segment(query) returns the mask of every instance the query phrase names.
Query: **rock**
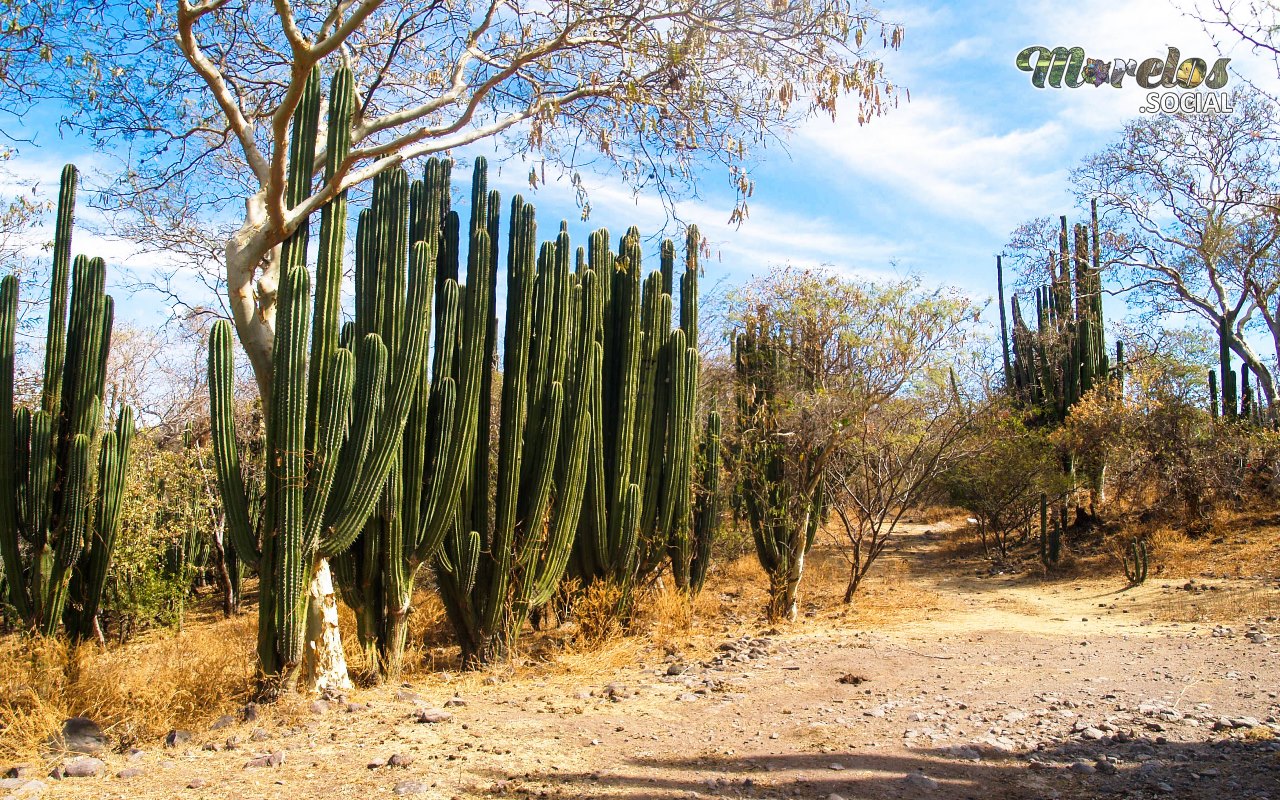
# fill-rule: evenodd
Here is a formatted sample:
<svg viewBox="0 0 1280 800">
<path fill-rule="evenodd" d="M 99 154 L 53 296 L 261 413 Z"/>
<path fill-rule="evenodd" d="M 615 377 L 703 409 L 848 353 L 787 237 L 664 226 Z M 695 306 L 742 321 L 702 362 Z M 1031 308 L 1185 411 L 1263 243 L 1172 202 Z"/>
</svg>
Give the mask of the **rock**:
<svg viewBox="0 0 1280 800">
<path fill-rule="evenodd" d="M 27 780 L 35 778 L 36 774 L 36 770 L 33 766 L 25 764 L 11 766 L 5 773 L 5 779 L 20 779 Z"/>
<path fill-rule="evenodd" d="M 826 800 L 845 800 L 844 796 L 834 793 L 830 793 L 826 798 Z"/>
<path fill-rule="evenodd" d="M 398 796 L 410 796 L 414 795 L 425 794 L 429 791 L 429 787 L 421 781 L 409 780 L 397 783 L 394 788 L 394 794 Z"/>
<path fill-rule="evenodd" d="M 118 772 L 116 777 L 123 780 L 127 780 L 144 775 L 144 770 L 139 767 L 129 767 Z"/>
<path fill-rule="evenodd" d="M 186 786 L 187 789 L 198 789 L 203 788 L 208 785 L 208 781 L 203 778 L 194 778 Z"/>
<path fill-rule="evenodd" d="M 193 735 L 188 731 L 173 729 L 166 736 L 164 741 L 167 748 L 175 748 L 180 745 L 189 742 Z"/>
<path fill-rule="evenodd" d="M 683 702 L 693 702 L 698 700 L 699 698 L 696 694 L 688 693 L 681 693 L 676 699 Z"/>
<path fill-rule="evenodd" d="M 466 707 L 468 702 L 456 695 L 444 703 L 444 707 L 447 708 Z"/>
<path fill-rule="evenodd" d="M 62 747 L 69 752 L 85 755 L 97 755 L 106 748 L 106 737 L 98 724 L 89 718 L 77 716 L 69 718 L 63 723 L 62 732 Z"/>
<path fill-rule="evenodd" d="M 1083 762 L 1074 762 L 1069 768 L 1072 773 L 1087 775 L 1096 773 L 1097 771 L 1094 765 Z"/>
<path fill-rule="evenodd" d="M 65 777 L 76 778 L 95 777 L 101 773 L 105 765 L 103 761 L 89 756 L 82 756 L 68 760 L 62 766 L 62 773 Z"/>
<path fill-rule="evenodd" d="M 46 784 L 39 780 L 33 779 L 19 779 L 12 778 L 0 780 L 0 790 L 9 792 L 7 797 L 15 799 L 35 797 L 43 793 L 46 788 Z"/>
<path fill-rule="evenodd" d="M 1161 782 L 1156 785 L 1157 790 L 1163 793 L 1173 793 L 1175 790 L 1173 786 L 1165 782 Z"/>
<path fill-rule="evenodd" d="M 419 723 L 434 724 L 447 722 L 454 718 L 452 714 L 442 709 L 424 709 L 415 714 L 415 721 Z"/>
<path fill-rule="evenodd" d="M 1257 718 L 1248 716 L 1244 716 L 1229 719 L 1231 724 L 1234 728 L 1253 728 L 1260 727 L 1261 723 Z"/>
<path fill-rule="evenodd" d="M 235 723 L 235 720 L 233 716 L 228 714 L 220 717 L 211 724 L 209 728 L 210 731 L 214 731 L 223 729 L 229 727 Z"/>
<path fill-rule="evenodd" d="M 616 683 L 610 683 L 603 690 L 602 695 L 612 701 L 617 702 L 630 695 L 628 688 L 624 684 Z"/>
<path fill-rule="evenodd" d="M 1259 644 L 1267 643 L 1271 637 L 1267 634 L 1255 631 L 1248 634 L 1247 637 L 1252 643 Z"/>
<path fill-rule="evenodd" d="M 135 762 L 140 760 L 146 755 L 146 751 L 136 748 L 131 748 L 126 755 L 126 759 L 131 762 Z"/>
<path fill-rule="evenodd" d="M 1095 767 L 1098 772 L 1103 774 L 1112 775 L 1117 773 L 1118 769 L 1115 764 L 1105 759 L 1100 759 L 1095 762 Z"/>
<path fill-rule="evenodd" d="M 255 757 L 245 764 L 245 768 L 277 767 L 284 763 L 285 755 L 283 751 L 277 751 L 270 754 Z"/>
<path fill-rule="evenodd" d="M 328 704 L 323 700 L 316 700 L 310 704 L 309 709 L 312 714 L 319 715 L 323 715 L 327 713 L 328 709 Z"/>
<path fill-rule="evenodd" d="M 842 771 L 846 769 L 844 765 L 840 763 L 833 763 L 828 766 L 829 770 L 838 771 Z"/>
<path fill-rule="evenodd" d="M 257 728 L 252 733 L 250 737 L 251 741 L 258 742 L 264 741 L 270 738 L 266 730 L 261 728 Z"/>
<path fill-rule="evenodd" d="M 848 673 L 837 679 L 837 683 L 848 685 L 857 686 L 869 680 L 868 678 L 851 673 Z"/>
<path fill-rule="evenodd" d="M 977 761 L 981 760 L 981 754 L 974 748 L 966 746 L 951 746 L 946 749 L 946 754 L 956 758 L 973 761 Z"/>
<path fill-rule="evenodd" d="M 391 756 L 386 762 L 386 766 L 391 767 L 398 767 L 402 768 L 410 766 L 413 762 L 413 757 L 407 754 L 400 754 L 398 753 Z"/>
<path fill-rule="evenodd" d="M 225 748 L 229 750 L 233 750 L 237 749 L 241 743 L 241 738 L 236 735 L 231 735 L 225 742 Z"/>
<path fill-rule="evenodd" d="M 688 665 L 676 662 L 669 665 L 666 671 L 666 675 L 671 676 L 679 676 L 688 670 Z"/>
<path fill-rule="evenodd" d="M 366 709 L 367 707 L 361 704 L 355 703 L 347 703 L 345 706 L 346 713 L 351 714 L 358 713 Z"/>
<path fill-rule="evenodd" d="M 218 752 L 222 750 L 222 745 L 217 742 L 211 741 L 203 744 L 201 750 L 208 752 Z"/>
<path fill-rule="evenodd" d="M 939 785 L 937 781 L 921 773 L 910 773 L 904 777 L 903 782 L 907 787 L 918 790 L 929 791 L 936 790 Z"/>
<path fill-rule="evenodd" d="M 1100 740 L 1106 737 L 1106 733 L 1097 727 L 1088 726 L 1081 733 L 1082 738 L 1093 740 Z"/>
<path fill-rule="evenodd" d="M 414 703 L 425 702 L 421 696 L 414 692 L 404 689 L 399 689 L 394 696 L 394 699 L 401 702 L 410 702 Z"/>
</svg>

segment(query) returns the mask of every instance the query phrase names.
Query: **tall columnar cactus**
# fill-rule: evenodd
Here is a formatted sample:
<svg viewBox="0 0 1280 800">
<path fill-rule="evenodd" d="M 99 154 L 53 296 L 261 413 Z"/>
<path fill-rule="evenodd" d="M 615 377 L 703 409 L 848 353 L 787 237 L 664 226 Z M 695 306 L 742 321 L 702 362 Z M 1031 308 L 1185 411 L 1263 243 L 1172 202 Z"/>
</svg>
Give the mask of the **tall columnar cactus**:
<svg viewBox="0 0 1280 800">
<path fill-rule="evenodd" d="M 322 209 L 314 305 L 306 259 L 307 225 L 303 225 L 282 247 L 280 292 L 273 349 L 273 394 L 267 410 L 265 489 L 261 513 L 251 515 L 236 442 L 233 409 L 232 330 L 225 320 L 212 330 L 209 358 L 212 431 L 221 492 L 231 538 L 239 558 L 260 572 L 258 661 L 269 688 L 290 688 L 300 680 L 319 686 L 326 680 L 346 682 L 345 675 L 319 675 L 316 663 L 304 663 L 304 656 L 316 656 L 318 648 L 306 646 L 321 636 L 319 609 L 309 607 L 308 589 L 314 577 L 326 574 L 324 559 L 342 553 L 361 535 L 397 463 L 406 422 L 421 392 L 431 330 L 431 298 L 435 289 L 436 239 L 415 242 L 411 258 L 389 258 L 370 271 L 358 291 L 357 304 L 402 309 L 364 327 L 347 342 L 340 342 L 339 296 L 346 223 L 346 198 L 339 197 Z M 295 116 L 287 195 L 291 205 L 304 201 L 310 190 L 320 106 L 319 78 L 312 75 Z M 332 176 L 346 158 L 354 94 L 351 73 L 344 68 L 335 73 L 330 91 L 326 172 Z"/>
<path fill-rule="evenodd" d="M 626 613 L 636 584 L 654 572 L 669 554 L 676 583 L 683 590 L 691 589 L 690 570 L 701 542 L 692 526 L 693 476 L 698 444 L 695 421 L 699 364 L 697 348 L 697 254 L 701 239 L 693 226 L 687 236 L 685 272 L 681 280 L 680 327 L 672 329 L 675 247 L 668 241 L 661 246 L 661 267 L 643 279 L 639 232 L 633 228 L 621 239 L 618 254 L 610 252 L 607 230 L 593 232 L 585 258 L 579 258 L 580 268 L 588 266 L 603 278 L 595 289 L 604 314 L 595 334 L 603 353 L 602 377 L 590 400 L 594 421 L 587 481 L 587 498 L 575 547 L 573 572 L 585 582 L 608 581 L 620 588 L 620 612 Z M 702 529 L 707 542 L 714 533 L 713 525 Z M 702 517 L 703 525 L 719 521 L 717 515 Z"/>
<path fill-rule="evenodd" d="M 601 309 L 594 270 L 571 274 L 569 237 L 563 227 L 556 240 L 537 247 L 533 208 L 517 196 L 512 200 L 507 253 L 507 285 L 501 387 L 496 426 L 482 425 L 468 476 L 459 522 L 446 538 L 435 568 L 442 599 L 461 646 L 464 665 L 476 666 L 507 655 L 531 610 L 549 601 L 566 569 L 582 503 L 590 432 L 594 429 L 589 400 L 601 369 L 602 351 L 590 333 L 600 326 Z M 494 239 L 499 226 L 497 193 L 484 194 L 484 162 L 479 160 L 473 180 L 470 269 L 496 274 Z M 497 342 L 493 324 L 475 330 L 485 334 L 484 365 L 494 364 Z M 491 287 L 484 287 L 488 311 L 479 318 L 493 323 L 496 303 Z M 480 409 L 493 408 L 492 382 L 484 381 Z M 496 454 L 491 447 L 491 432 L 497 435 Z"/>
<path fill-rule="evenodd" d="M 786 449 L 787 436 L 779 422 L 779 393 L 787 386 L 803 385 L 808 390 L 816 389 L 805 376 L 790 368 L 789 347 L 803 347 L 803 343 L 782 331 L 759 324 L 736 333 L 732 356 L 736 375 L 737 405 L 734 461 L 739 465 L 733 499 L 744 511 L 754 539 L 759 562 L 770 578 L 770 595 L 767 613 L 771 619 L 794 619 L 798 613 L 798 592 L 806 558 L 826 511 L 822 488 L 822 466 L 818 458 L 794 458 Z"/>
<path fill-rule="evenodd" d="M 58 205 L 42 393 L 39 408 L 15 407 L 14 370 L 18 296 L 18 278 L 7 275 L 0 284 L 0 556 L 4 564 L 8 602 L 31 630 L 52 636 L 63 622 L 73 638 L 92 636 L 119 525 L 120 504 L 133 429 L 132 411 L 126 407 L 117 412 L 114 430 L 103 433 L 105 378 L 113 319 L 113 300 L 104 294 L 105 266 L 102 259 L 77 256 L 72 267 L 70 255 L 77 172 L 70 164 L 63 171 Z M 68 321 L 68 278 L 71 282 L 70 317 Z"/>
<path fill-rule="evenodd" d="M 1148 574 L 1148 553 L 1145 540 L 1135 538 L 1130 541 L 1129 546 L 1122 551 L 1121 556 L 1124 573 L 1130 585 L 1136 586 L 1145 582 Z"/>
<path fill-rule="evenodd" d="M 476 448 L 479 406 L 489 401 L 482 397 L 491 269 L 487 260 L 480 269 L 468 269 L 468 289 L 464 294 L 456 281 L 456 246 L 442 247 L 443 242 L 457 242 L 458 215 L 449 210 L 449 162 L 433 159 L 427 163 L 423 180 L 410 184 L 402 170 L 385 173 L 376 180 L 371 208 L 361 213 L 357 237 L 356 316 L 351 335 L 356 338 L 376 334 L 395 339 L 395 331 L 411 322 L 406 304 L 388 299 L 403 294 L 396 286 L 377 292 L 391 280 L 401 280 L 408 249 L 430 239 L 437 257 L 421 280 L 434 283 L 436 294 L 434 361 L 430 373 L 423 373 L 402 441 L 376 507 L 353 546 L 335 558 L 336 576 L 344 601 L 355 611 L 358 634 L 370 665 L 381 677 L 393 679 L 400 671 L 415 580 L 420 567 L 435 556 L 447 532 L 455 526 L 468 465 Z M 479 256 L 488 234 L 482 231 L 473 246 Z"/>
<path fill-rule="evenodd" d="M 703 439 L 699 447 L 698 461 L 699 479 L 694 498 L 692 534 L 692 551 L 689 561 L 689 590 L 696 595 L 704 586 L 710 564 L 712 546 L 719 526 L 721 509 L 720 474 L 720 452 L 721 420 L 718 412 L 712 411 L 708 415 Z"/>
<path fill-rule="evenodd" d="M 1004 351 L 1011 354 L 1008 391 L 1018 401 L 1039 409 L 1049 423 L 1056 424 L 1065 419 L 1071 407 L 1092 388 L 1115 375 L 1105 347 L 1097 209 L 1094 201 L 1091 226 L 1076 225 L 1070 247 L 1066 217 L 1062 217 L 1058 253 L 1048 253 L 1052 279 L 1050 284 L 1036 290 L 1036 328 L 1034 332 L 1025 322 L 1017 295 L 1012 300 L 1012 330 L 1004 342 Z M 997 258 L 998 286 L 1003 286 L 1001 261 Z"/>
</svg>

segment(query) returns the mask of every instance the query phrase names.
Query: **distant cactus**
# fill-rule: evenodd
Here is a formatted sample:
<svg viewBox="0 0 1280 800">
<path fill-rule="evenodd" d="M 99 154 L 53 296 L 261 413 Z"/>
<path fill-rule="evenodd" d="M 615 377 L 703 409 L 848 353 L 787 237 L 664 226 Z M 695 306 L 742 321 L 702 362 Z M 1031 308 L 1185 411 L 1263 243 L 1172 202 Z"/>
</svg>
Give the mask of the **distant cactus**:
<svg viewBox="0 0 1280 800">
<path fill-rule="evenodd" d="M 104 294 L 105 266 L 102 259 L 77 256 L 72 266 L 70 254 L 77 170 L 69 164 L 62 172 L 55 236 L 41 408 L 15 407 L 15 335 L 18 313 L 18 280 L 12 274 L 0 281 L 0 554 L 6 574 L 7 600 L 30 630 L 53 636 L 62 622 L 74 638 L 92 637 L 118 531 L 124 479 L 134 427 L 132 411 L 126 406 L 117 411 L 114 430 L 103 433 L 105 378 L 113 321 L 113 300 Z M 71 288 L 68 320 L 68 278 Z"/>
<path fill-rule="evenodd" d="M 1128 548 L 1122 554 L 1122 562 L 1125 575 L 1130 585 L 1139 585 L 1146 581 L 1148 573 L 1148 553 L 1145 541 L 1135 538 L 1130 543 Z"/>
</svg>

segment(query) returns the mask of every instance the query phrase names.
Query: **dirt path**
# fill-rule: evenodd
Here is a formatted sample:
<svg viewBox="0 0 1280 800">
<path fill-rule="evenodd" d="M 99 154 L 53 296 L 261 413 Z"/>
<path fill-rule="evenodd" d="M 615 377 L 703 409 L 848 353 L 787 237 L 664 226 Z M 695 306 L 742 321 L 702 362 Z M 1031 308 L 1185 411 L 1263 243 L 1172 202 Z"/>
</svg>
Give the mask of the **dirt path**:
<svg viewBox="0 0 1280 800">
<path fill-rule="evenodd" d="M 1231 622 L 1231 633 L 1212 625 L 1153 621 L 1153 615 L 1195 593 L 1159 580 L 1124 592 L 1116 580 L 1052 584 L 1023 576 L 977 576 L 978 564 L 947 564 L 933 536 L 916 527 L 890 556 L 910 563 L 914 583 L 944 595 L 953 605 L 910 623 L 861 631 L 817 618 L 783 631 L 728 627 L 686 649 L 645 653 L 640 662 L 608 671 L 535 678 L 443 677 L 409 688 L 380 688 L 358 693 L 345 705 L 304 710 L 292 719 L 239 722 L 168 750 L 159 744 L 134 757 L 109 755 L 102 777 L 45 781 L 44 796 L 78 798 L 375 798 L 379 797 L 472 798 L 497 796 L 569 798 L 1076 798 L 1097 797 L 1280 798 L 1280 699 L 1280 624 L 1273 618 Z M 414 721 L 421 709 L 444 709 L 452 718 L 436 722 Z M 283 753 L 279 766 L 247 766 L 253 758 Z M 1218 581 L 1222 598 L 1247 587 Z M 376 766 L 394 755 L 404 766 Z"/>
</svg>

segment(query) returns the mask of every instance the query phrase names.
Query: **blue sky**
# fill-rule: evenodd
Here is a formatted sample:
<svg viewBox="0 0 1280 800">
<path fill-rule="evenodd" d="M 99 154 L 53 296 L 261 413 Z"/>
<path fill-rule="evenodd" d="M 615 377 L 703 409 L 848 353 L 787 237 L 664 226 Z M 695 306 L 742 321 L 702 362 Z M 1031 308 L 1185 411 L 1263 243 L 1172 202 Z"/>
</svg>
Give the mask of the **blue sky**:
<svg viewBox="0 0 1280 800">
<path fill-rule="evenodd" d="M 906 25 L 902 50 L 886 55 L 889 76 L 908 91 L 896 109 L 864 126 L 857 124 L 851 105 L 835 123 L 826 118 L 809 120 L 790 139 L 759 154 L 749 220 L 737 228 L 726 224 L 734 201 L 722 173 L 709 170 L 702 175 L 700 198 L 681 204 L 680 217 L 698 224 L 712 247 L 705 284 L 737 284 L 778 264 L 830 264 L 842 270 L 874 275 L 917 273 L 930 283 L 955 284 L 982 298 L 994 294 L 994 258 L 1017 223 L 1034 217 L 1073 212 L 1066 174 L 1082 158 L 1115 138 L 1125 120 L 1136 116 L 1147 92 L 1139 88 L 1036 89 L 1014 65 L 1015 54 L 1028 45 L 1082 46 L 1092 58 L 1162 58 L 1170 45 L 1210 61 L 1220 54 L 1233 57 L 1232 66 L 1265 86 L 1278 84 L 1274 64 L 1231 42 L 1219 50 L 1197 22 L 1165 0 L 1117 3 L 1112 0 L 1073 0 L 1061 2 L 894 3 L 883 6 L 883 18 Z M 515 163 L 493 180 L 506 196 L 517 190 L 538 206 L 540 229 L 550 236 L 561 216 L 569 219 L 574 242 L 585 242 L 586 231 L 603 225 L 618 233 L 633 223 L 649 234 L 663 223 L 664 211 L 655 197 L 637 197 L 609 177 L 585 175 L 594 211 L 589 222 L 581 223 L 567 182 L 553 183 L 530 194 L 526 185 L 527 166 Z M 58 167 L 69 159 L 89 168 L 104 162 L 79 141 L 59 138 L 53 127 L 36 123 L 31 130 L 38 146 L 22 145 L 20 157 L 9 165 L 16 179 L 42 178 L 42 191 L 55 192 Z M 157 259 L 132 255 L 128 244 L 96 241 L 81 234 L 76 252 L 93 250 L 144 273 Z M 123 298 L 117 290 L 121 317 L 142 324 L 156 323 L 165 315 L 158 298 Z"/>
</svg>

